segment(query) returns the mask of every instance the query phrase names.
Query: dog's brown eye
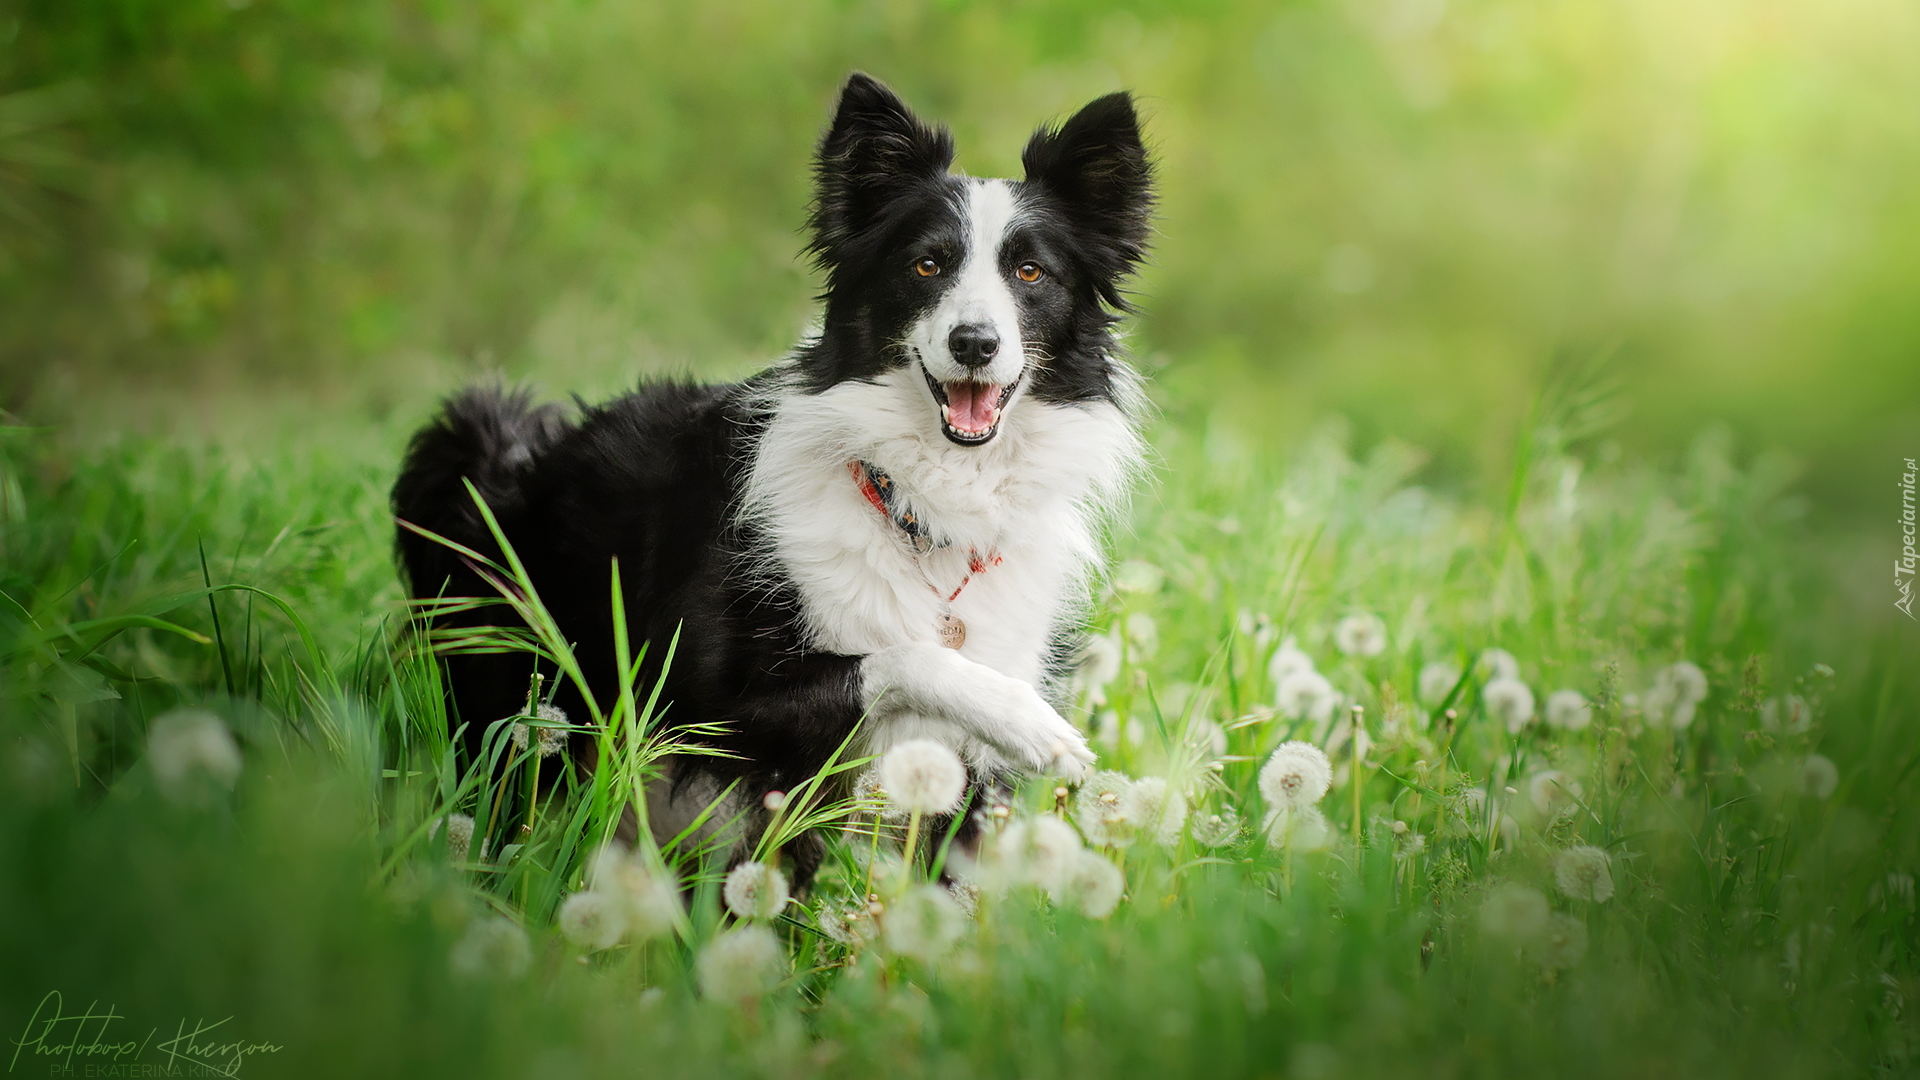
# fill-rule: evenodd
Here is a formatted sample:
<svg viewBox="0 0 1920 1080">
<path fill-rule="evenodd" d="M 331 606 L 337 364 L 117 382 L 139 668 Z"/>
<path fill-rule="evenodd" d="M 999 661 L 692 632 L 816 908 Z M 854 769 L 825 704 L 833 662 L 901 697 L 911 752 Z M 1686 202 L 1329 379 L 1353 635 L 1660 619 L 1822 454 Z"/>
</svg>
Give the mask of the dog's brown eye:
<svg viewBox="0 0 1920 1080">
<path fill-rule="evenodd" d="M 1015 273 L 1021 281 L 1030 283 L 1038 281 L 1042 277 L 1043 271 L 1037 264 L 1029 262 L 1018 266 Z"/>
<path fill-rule="evenodd" d="M 926 277 L 935 276 L 941 272 L 940 264 L 930 257 L 924 257 L 915 263 L 914 269 L 919 276 Z"/>
</svg>

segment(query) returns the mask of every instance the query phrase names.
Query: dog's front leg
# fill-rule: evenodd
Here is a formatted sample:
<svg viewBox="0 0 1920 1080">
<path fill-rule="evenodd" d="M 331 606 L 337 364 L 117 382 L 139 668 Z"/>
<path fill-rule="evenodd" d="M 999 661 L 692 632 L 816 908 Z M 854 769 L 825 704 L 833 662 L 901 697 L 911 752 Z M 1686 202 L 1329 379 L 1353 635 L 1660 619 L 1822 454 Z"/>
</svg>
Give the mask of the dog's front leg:
<svg viewBox="0 0 1920 1080">
<path fill-rule="evenodd" d="M 860 666 L 863 703 L 877 719 L 912 715 L 916 726 L 925 727 L 930 719 L 944 722 L 993 751 L 1018 770 L 1079 779 L 1096 758 L 1083 735 L 1047 703 L 1032 685 L 961 656 L 958 652 L 929 643 L 911 643 L 882 649 L 866 656 Z"/>
</svg>

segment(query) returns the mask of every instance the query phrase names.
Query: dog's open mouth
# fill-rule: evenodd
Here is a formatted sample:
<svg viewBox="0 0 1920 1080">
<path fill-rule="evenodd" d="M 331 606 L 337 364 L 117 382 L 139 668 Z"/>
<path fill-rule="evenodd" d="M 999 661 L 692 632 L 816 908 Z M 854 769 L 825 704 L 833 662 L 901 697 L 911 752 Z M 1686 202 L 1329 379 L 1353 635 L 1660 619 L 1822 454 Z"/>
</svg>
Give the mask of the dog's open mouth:
<svg viewBox="0 0 1920 1080">
<path fill-rule="evenodd" d="M 1006 384 L 987 383 L 964 380 L 940 383 L 922 366 L 922 373 L 940 409 L 944 434 L 952 442 L 965 446 L 982 445 L 995 436 L 1006 405 L 1019 384 L 1020 376 Z"/>
</svg>

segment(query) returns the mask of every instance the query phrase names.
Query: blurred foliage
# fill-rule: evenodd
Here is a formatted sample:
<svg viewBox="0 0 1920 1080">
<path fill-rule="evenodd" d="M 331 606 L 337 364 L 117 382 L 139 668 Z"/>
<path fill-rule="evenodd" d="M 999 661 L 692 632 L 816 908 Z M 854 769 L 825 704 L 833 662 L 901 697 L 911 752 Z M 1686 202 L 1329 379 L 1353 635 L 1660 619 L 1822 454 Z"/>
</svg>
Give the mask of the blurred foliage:
<svg viewBox="0 0 1920 1080">
<path fill-rule="evenodd" d="M 233 388 L 330 388 L 352 405 L 411 414 L 471 369 L 538 375 L 551 389 L 604 389 L 650 370 L 736 375 L 781 352 L 806 325 L 817 280 L 798 257 L 810 145 L 847 70 L 870 69 L 957 131 L 964 168 L 1009 173 L 1030 127 L 1116 86 L 1142 94 L 1163 169 L 1164 211 L 1135 340 L 1172 406 L 1268 442 L 1330 409 L 1434 448 L 1437 474 L 1466 478 L 1505 460 L 1526 407 L 1555 359 L 1610 355 L 1634 409 L 1616 437 L 1674 457 L 1708 417 L 1802 457 L 1824 509 L 1880 514 L 1886 476 L 1920 420 L 1920 316 L 1909 285 L 1920 269 L 1918 12 L 1899 0 L 1520 3 L 1509 0 L 1352 0 L 894 4 L 857 0 L 678 5 L 559 0 L 334 0 L 0 1 L 0 404 L 36 418 L 117 423 L 168 396 L 204 403 Z"/>
</svg>

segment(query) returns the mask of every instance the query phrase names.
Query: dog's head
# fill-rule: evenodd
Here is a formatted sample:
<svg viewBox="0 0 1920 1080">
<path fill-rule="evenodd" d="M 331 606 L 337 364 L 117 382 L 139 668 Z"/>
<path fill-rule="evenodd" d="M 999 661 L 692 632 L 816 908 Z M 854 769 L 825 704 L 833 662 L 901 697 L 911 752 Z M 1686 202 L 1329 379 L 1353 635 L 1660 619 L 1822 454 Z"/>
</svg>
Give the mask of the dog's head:
<svg viewBox="0 0 1920 1080">
<path fill-rule="evenodd" d="M 949 174 L 954 149 L 950 132 L 923 124 L 892 91 L 869 76 L 854 74 L 842 91 L 835 117 L 819 148 L 811 249 L 829 276 L 821 346 L 806 357 L 807 376 L 818 387 L 915 368 L 925 389 L 926 416 L 955 445 L 976 446 L 990 442 L 1023 396 L 1058 402 L 1110 399 L 1116 394 L 1111 326 L 1127 305 L 1119 286 L 1144 255 L 1152 200 L 1150 167 L 1131 98 L 1122 92 L 1099 98 L 1058 127 L 1037 130 L 1023 153 L 1024 180 L 977 179 Z"/>
</svg>

